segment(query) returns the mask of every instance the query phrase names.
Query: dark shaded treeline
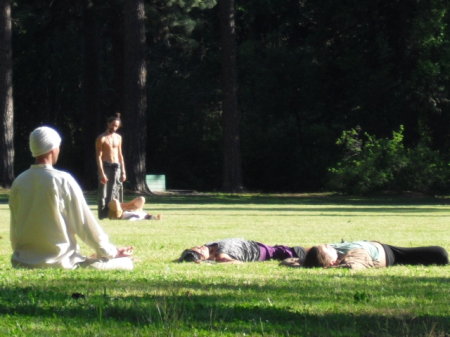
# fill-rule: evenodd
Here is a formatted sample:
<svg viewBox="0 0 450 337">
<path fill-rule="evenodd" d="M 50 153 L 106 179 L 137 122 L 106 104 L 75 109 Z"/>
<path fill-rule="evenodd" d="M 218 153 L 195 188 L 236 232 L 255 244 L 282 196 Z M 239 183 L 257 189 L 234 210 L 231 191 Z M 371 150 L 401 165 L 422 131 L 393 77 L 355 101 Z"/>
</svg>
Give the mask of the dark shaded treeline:
<svg viewBox="0 0 450 337">
<path fill-rule="evenodd" d="M 363 130 L 380 137 L 388 136 L 401 125 L 405 125 L 406 143 L 412 146 L 423 137 L 429 137 L 433 148 L 448 156 L 450 146 L 449 67 L 450 63 L 448 2 L 444 1 L 351 1 L 235 0 L 237 101 L 240 116 L 240 143 L 243 187 L 253 190 L 298 191 L 324 188 L 327 169 L 341 157 L 335 142 L 343 130 L 359 125 Z M 61 166 L 72 171 L 87 189 L 95 186 L 94 139 L 103 130 L 106 117 L 126 109 L 119 93 L 123 88 L 122 59 L 124 46 L 120 39 L 123 22 L 122 1 L 68 1 L 16 0 L 12 5 L 13 33 L 15 168 L 18 173 L 29 165 L 30 159 L 27 148 L 28 133 L 38 124 L 51 124 L 59 128 L 64 136 Z M 166 173 L 169 188 L 210 190 L 220 188 L 223 182 L 222 103 L 222 56 L 219 9 L 215 1 L 167 1 L 145 0 L 147 84 L 146 125 L 123 124 L 124 142 L 145 130 L 146 166 L 149 173 Z M 132 148 L 126 147 L 125 160 L 132 158 Z"/>
</svg>

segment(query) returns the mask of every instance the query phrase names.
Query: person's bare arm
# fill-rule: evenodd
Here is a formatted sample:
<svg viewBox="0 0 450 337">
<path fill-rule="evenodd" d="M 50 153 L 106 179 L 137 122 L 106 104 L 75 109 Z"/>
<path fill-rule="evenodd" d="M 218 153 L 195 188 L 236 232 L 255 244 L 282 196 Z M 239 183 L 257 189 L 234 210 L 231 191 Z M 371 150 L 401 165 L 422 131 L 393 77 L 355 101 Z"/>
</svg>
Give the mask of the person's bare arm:
<svg viewBox="0 0 450 337">
<path fill-rule="evenodd" d="M 99 136 L 96 141 L 96 159 L 98 171 L 99 179 L 102 184 L 106 184 L 108 180 L 104 172 L 102 156 L 103 156 L 103 151 L 102 146 L 103 148 L 104 138 L 101 136 Z"/>
<path fill-rule="evenodd" d="M 126 174 L 124 160 L 122 149 L 122 138 L 123 137 L 119 136 L 118 156 L 118 157 L 121 168 L 121 180 L 122 182 L 126 181 Z"/>
<path fill-rule="evenodd" d="M 221 263 L 240 264 L 244 262 L 232 258 L 232 257 L 227 254 L 223 253 L 219 253 L 217 256 L 216 254 L 215 261 Z"/>
<path fill-rule="evenodd" d="M 366 250 L 361 248 L 357 248 L 349 251 L 338 264 L 331 268 L 348 268 L 354 270 L 360 270 L 375 267 L 372 259 Z"/>
</svg>

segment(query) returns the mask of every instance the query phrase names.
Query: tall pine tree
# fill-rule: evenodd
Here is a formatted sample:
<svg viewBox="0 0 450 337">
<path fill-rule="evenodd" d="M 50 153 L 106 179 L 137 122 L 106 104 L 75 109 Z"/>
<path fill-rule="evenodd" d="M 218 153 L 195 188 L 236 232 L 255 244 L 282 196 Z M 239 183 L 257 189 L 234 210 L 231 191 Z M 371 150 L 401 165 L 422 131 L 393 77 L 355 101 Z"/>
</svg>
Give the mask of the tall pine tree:
<svg viewBox="0 0 450 337">
<path fill-rule="evenodd" d="M 13 97 L 12 74 L 12 53 L 11 38 L 12 34 L 11 13 L 11 0 L 0 0 L 0 118 L 0 151 L 1 155 L 0 166 L 0 184 L 4 187 L 9 187 L 14 179 L 14 145 L 13 138 L 14 134 L 13 121 Z"/>
<path fill-rule="evenodd" d="M 147 71 L 146 60 L 145 8 L 143 0 L 125 0 L 124 5 L 124 60 L 125 66 L 124 107 L 123 116 L 125 137 L 124 138 L 125 155 L 127 170 L 127 176 L 131 189 L 137 192 L 149 192 L 145 179 L 146 171 L 146 111 L 147 107 L 146 84 Z"/>
</svg>

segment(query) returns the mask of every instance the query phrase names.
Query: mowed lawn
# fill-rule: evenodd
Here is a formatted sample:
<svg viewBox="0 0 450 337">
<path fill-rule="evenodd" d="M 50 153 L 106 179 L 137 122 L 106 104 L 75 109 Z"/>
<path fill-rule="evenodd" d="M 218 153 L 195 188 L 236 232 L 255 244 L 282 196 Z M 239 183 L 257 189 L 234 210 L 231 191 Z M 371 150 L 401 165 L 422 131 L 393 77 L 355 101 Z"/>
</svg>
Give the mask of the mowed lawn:
<svg viewBox="0 0 450 337">
<path fill-rule="evenodd" d="M 274 261 L 236 265 L 216 264 L 181 264 L 173 262 L 185 248 L 222 238 L 239 237 L 271 244 L 300 245 L 307 246 L 319 243 L 369 239 L 400 246 L 441 245 L 450 251 L 450 198 L 398 197 L 355 198 L 323 194 L 295 195 L 230 195 L 218 194 L 154 196 L 147 199 L 146 210 L 163 215 L 163 220 L 134 222 L 106 220 L 100 222 L 116 245 L 133 245 L 135 249 L 136 269 L 130 272 L 87 270 L 17 270 L 10 267 L 9 216 L 6 190 L 0 197 L 0 336 L 431 336 L 450 336 L 450 267 L 401 266 L 353 272 L 347 270 L 286 268 Z M 92 251 L 82 243 L 81 248 L 89 255 Z M 90 204 L 95 212 L 95 200 L 89 195 Z"/>
</svg>

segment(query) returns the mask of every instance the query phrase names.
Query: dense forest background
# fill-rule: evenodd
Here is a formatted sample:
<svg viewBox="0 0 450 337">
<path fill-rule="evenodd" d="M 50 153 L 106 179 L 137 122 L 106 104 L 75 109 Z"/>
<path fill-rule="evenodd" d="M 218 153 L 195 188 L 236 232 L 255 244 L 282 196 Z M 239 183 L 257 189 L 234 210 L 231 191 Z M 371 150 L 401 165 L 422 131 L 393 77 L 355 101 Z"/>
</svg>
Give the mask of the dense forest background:
<svg viewBox="0 0 450 337">
<path fill-rule="evenodd" d="M 387 139 L 400 129 L 403 147 L 433 154 L 416 157 L 419 162 L 429 160 L 429 166 L 448 170 L 450 151 L 450 59 L 449 2 L 441 0 L 388 1 L 374 0 L 343 1 L 325 0 L 235 0 L 232 13 L 235 26 L 235 71 L 243 188 L 255 191 L 309 191 L 329 188 L 330 169 L 344 164 L 352 145 L 359 148 L 352 154 L 358 154 L 371 139 Z M 96 188 L 94 144 L 96 136 L 104 131 L 106 118 L 118 111 L 127 112 L 126 102 L 120 94 L 127 74 L 122 60 L 127 40 L 123 33 L 124 22 L 123 8 L 127 1 L 16 0 L 11 2 L 14 117 L 14 172 L 20 172 L 29 166 L 28 133 L 39 124 L 53 125 L 61 131 L 63 139 L 60 167 L 71 171 L 86 189 Z M 224 150 L 223 131 L 223 56 L 224 48 L 220 17 L 223 13 L 215 0 L 145 0 L 145 59 L 147 67 L 145 90 L 146 100 L 144 126 L 124 116 L 124 145 L 136 136 L 146 152 L 145 165 L 147 173 L 166 174 L 169 189 L 219 190 L 223 185 Z M 360 130 L 361 136 L 353 133 L 353 142 L 338 141 L 344 130 Z M 125 147 L 124 155 L 128 166 L 133 148 Z M 442 190 L 450 188 L 445 183 L 446 174 L 441 174 L 439 183 Z M 145 130 L 145 138 L 139 131 Z"/>
</svg>

